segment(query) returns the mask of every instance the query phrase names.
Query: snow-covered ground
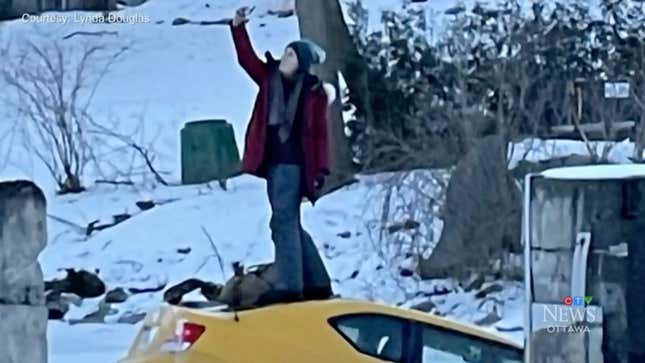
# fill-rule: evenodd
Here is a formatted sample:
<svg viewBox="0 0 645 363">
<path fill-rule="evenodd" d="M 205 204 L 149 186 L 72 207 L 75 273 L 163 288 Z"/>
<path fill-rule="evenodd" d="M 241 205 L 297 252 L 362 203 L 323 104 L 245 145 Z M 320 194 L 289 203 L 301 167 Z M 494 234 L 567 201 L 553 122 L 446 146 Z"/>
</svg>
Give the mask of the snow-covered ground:
<svg viewBox="0 0 645 363">
<path fill-rule="evenodd" d="M 124 356 L 140 325 L 135 326 L 123 324 L 82 324 L 71 327 L 65 323 L 57 322 L 50 322 L 48 331 L 49 363 L 114 363 Z"/>
<path fill-rule="evenodd" d="M 273 253 L 269 230 L 269 210 L 262 180 L 244 175 L 230 181 L 226 192 L 215 183 L 194 186 L 164 187 L 146 181 L 132 186 L 97 185 L 91 181 L 102 176 L 90 170 L 88 174 L 88 192 L 76 195 L 58 196 L 46 169 L 35 156 L 25 151 L 15 139 L 4 138 L 2 151 L 8 155 L 0 170 L 0 180 L 27 178 L 40 184 L 48 198 L 48 244 L 40 259 L 45 277 L 50 279 L 60 276 L 64 267 L 97 270 L 109 288 L 146 288 L 177 283 L 190 276 L 220 282 L 231 274 L 230 262 L 241 260 L 247 265 L 271 261 Z M 180 180 L 179 149 L 179 131 L 185 122 L 205 118 L 225 118 L 232 124 L 239 149 L 243 150 L 243 137 L 256 88 L 236 63 L 228 27 L 222 26 L 170 25 L 175 17 L 212 20 L 231 16 L 238 6 L 253 2 L 257 7 L 249 28 L 258 53 L 269 50 L 278 56 L 286 43 L 298 35 L 296 17 L 280 18 L 265 14 L 280 1 L 194 0 L 153 0 L 141 6 L 121 11 L 122 15 L 142 15 L 150 18 L 149 22 L 133 24 L 30 23 L 17 20 L 0 26 L 0 40 L 10 40 L 10 54 L 16 54 L 26 39 L 40 45 L 57 39 L 74 56 L 83 42 L 101 42 L 115 52 L 126 43 L 132 48 L 115 64 L 96 92 L 90 111 L 98 121 L 118 131 L 128 132 L 139 123 L 145 127 L 136 137 L 152 147 L 156 155 L 155 164 L 169 181 Z M 425 299 L 424 295 L 453 287 L 450 281 L 420 282 L 416 277 L 402 277 L 398 268 L 410 265 L 409 259 L 379 242 L 373 222 L 380 218 L 380 203 L 374 200 L 375 186 L 384 176 L 361 177 L 359 182 L 324 198 L 314 207 L 303 205 L 303 224 L 313 237 L 334 279 L 334 289 L 344 296 L 406 306 Z M 121 316 L 149 311 L 161 303 L 161 293 L 132 295 L 126 303 L 115 305 L 106 325 L 50 323 L 50 363 L 111 362 L 123 355 L 138 326 L 114 323 Z M 474 293 L 459 292 L 432 297 L 440 312 L 462 321 L 474 321 L 486 315 L 487 305 L 478 309 Z M 520 327 L 522 323 L 522 285 L 509 283 L 504 290 L 496 295 L 503 303 L 502 320 L 495 326 L 506 328 Z M 526 143 L 514 148 L 513 161 L 523 154 L 534 160 L 558 154 L 585 153 L 586 149 L 579 143 Z M 131 213 L 132 218 L 112 228 L 85 236 L 82 229 L 94 220 L 108 222 L 114 214 Z M 81 318 L 97 308 L 98 299 L 89 299 L 80 306 L 72 306 L 65 319 Z M 21 120 L 10 108 L 0 110 L 0 131 L 7 131 Z M 617 144 L 612 159 L 625 162 L 633 147 L 629 144 Z M 79 31 L 117 32 L 100 37 L 80 36 L 64 40 L 64 36 Z M 135 202 L 149 200 L 162 204 L 150 210 L 140 211 Z M 400 2 L 380 0 L 369 4 L 373 12 Z M 113 164 L 126 163 L 128 154 L 110 154 Z M 452 1 L 431 1 L 440 12 L 451 6 Z M 442 225 L 438 222 L 431 227 L 435 241 Z M 224 262 L 220 267 L 210 237 Z M 69 17 L 82 16 L 88 13 L 75 12 L 59 15 Z M 521 343 L 521 331 L 509 335 Z"/>
</svg>

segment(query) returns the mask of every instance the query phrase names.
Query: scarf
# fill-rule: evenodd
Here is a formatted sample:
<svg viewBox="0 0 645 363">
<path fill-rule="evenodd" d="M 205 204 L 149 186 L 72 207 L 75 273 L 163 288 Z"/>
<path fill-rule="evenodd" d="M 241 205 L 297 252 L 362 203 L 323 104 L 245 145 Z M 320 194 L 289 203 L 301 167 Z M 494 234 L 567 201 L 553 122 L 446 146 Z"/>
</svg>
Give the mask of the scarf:
<svg viewBox="0 0 645 363">
<path fill-rule="evenodd" d="M 270 82 L 269 121 L 269 125 L 275 126 L 279 126 L 279 130 L 278 134 L 281 142 L 286 142 L 290 135 L 295 119 L 304 79 L 304 73 L 299 73 L 295 80 L 293 88 L 289 94 L 287 100 L 285 100 L 283 81 L 280 71 L 276 68 L 271 76 Z"/>
</svg>

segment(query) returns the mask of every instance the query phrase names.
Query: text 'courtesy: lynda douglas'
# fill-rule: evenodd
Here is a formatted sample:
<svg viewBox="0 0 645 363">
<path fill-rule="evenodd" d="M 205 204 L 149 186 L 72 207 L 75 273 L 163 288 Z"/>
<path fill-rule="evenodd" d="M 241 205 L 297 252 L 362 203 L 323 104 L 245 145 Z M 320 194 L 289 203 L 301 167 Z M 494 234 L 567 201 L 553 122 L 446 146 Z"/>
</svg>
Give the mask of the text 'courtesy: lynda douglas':
<svg viewBox="0 0 645 363">
<path fill-rule="evenodd" d="M 21 18 L 22 22 L 33 23 L 48 23 L 67 24 L 71 23 L 80 24 L 109 23 L 125 23 L 129 24 L 150 23 L 151 19 L 149 16 L 140 14 L 126 15 L 116 13 L 98 14 L 84 14 L 76 13 L 67 15 L 61 14 L 39 14 L 41 15 L 24 14 Z"/>
</svg>

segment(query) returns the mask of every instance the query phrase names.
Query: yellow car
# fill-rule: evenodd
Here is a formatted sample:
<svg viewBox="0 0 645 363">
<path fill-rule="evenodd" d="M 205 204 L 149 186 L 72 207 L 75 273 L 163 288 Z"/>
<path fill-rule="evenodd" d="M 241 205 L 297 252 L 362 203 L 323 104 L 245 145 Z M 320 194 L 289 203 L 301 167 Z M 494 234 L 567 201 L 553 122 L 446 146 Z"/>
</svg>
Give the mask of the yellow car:
<svg viewBox="0 0 645 363">
<path fill-rule="evenodd" d="M 280 363 L 381 362 L 426 363 L 434 362 L 521 363 L 523 359 L 522 346 L 476 327 L 459 323 L 426 313 L 365 302 L 341 299 L 322 300 L 275 305 L 237 312 L 227 311 L 221 308 L 209 308 L 199 309 L 165 305 L 158 311 L 148 315 L 127 356 L 119 363 Z"/>
</svg>

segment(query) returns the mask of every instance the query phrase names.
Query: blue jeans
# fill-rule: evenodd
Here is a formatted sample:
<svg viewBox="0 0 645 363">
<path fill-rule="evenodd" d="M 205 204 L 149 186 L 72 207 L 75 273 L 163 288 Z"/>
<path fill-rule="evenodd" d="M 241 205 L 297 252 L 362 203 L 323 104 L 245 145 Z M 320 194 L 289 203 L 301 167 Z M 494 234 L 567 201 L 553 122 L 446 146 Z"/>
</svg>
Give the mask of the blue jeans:
<svg viewBox="0 0 645 363">
<path fill-rule="evenodd" d="M 274 265 L 277 275 L 277 280 L 273 284 L 275 290 L 294 292 L 300 293 L 309 290 L 330 289 L 330 279 L 323 262 L 311 237 L 301 226 L 300 209 L 302 198 L 302 174 L 301 167 L 296 164 L 275 164 L 269 167 L 267 178 L 267 192 L 272 211 L 270 223 L 271 234 L 275 247 L 275 260 Z"/>
</svg>

